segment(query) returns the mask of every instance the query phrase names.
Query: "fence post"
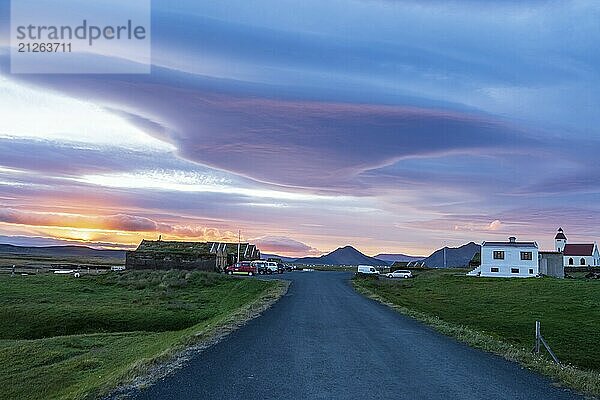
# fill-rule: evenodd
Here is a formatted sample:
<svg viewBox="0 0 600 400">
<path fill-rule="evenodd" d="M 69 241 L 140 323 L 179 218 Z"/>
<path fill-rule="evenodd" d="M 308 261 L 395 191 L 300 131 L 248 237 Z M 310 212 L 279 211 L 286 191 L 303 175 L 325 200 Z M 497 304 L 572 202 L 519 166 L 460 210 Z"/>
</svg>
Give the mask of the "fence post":
<svg viewBox="0 0 600 400">
<path fill-rule="evenodd" d="M 549 346 L 543 337 L 540 337 L 541 340 L 546 349 L 556 364 L 560 365 L 560 361 L 559 360 Z"/>
<path fill-rule="evenodd" d="M 542 343 L 556 364 L 560 365 L 560 362 L 545 340 L 541 334 L 541 326 L 540 321 L 536 321 L 536 335 L 534 353 L 539 355 Z"/>
<path fill-rule="evenodd" d="M 536 321 L 535 324 L 535 345 L 534 352 L 537 354 L 541 353 L 540 352 L 540 340 L 541 334 L 540 321 Z"/>
</svg>

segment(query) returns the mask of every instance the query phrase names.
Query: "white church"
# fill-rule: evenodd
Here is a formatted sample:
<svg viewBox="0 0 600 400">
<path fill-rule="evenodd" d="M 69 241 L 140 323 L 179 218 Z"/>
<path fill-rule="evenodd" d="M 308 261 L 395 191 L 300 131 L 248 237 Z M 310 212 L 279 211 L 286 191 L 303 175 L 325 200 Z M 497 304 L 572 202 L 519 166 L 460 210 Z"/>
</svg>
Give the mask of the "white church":
<svg viewBox="0 0 600 400">
<path fill-rule="evenodd" d="M 566 267 L 575 267 L 600 266 L 600 255 L 597 243 L 585 243 L 573 244 L 569 243 L 565 234 L 562 228 L 559 228 L 556 236 L 555 237 L 555 251 L 563 254 L 563 265 Z"/>
<path fill-rule="evenodd" d="M 559 228 L 555 238 L 555 252 L 539 251 L 538 244 L 532 241 L 524 242 L 518 242 L 515 237 L 510 237 L 507 242 L 483 242 L 481 246 L 481 262 L 480 266 L 469 272 L 467 276 L 500 277 L 536 277 L 542 275 L 547 275 L 562 278 L 564 274 L 564 267 L 595 267 L 600 266 L 600 254 L 597 243 L 569 243 L 563 229 Z"/>
</svg>

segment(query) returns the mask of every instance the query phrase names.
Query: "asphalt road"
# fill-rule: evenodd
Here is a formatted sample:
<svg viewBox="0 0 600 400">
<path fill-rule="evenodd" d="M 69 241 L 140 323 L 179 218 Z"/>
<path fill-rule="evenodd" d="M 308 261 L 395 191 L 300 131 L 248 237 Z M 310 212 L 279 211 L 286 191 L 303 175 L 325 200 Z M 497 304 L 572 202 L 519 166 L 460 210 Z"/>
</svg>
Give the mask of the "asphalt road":
<svg viewBox="0 0 600 400">
<path fill-rule="evenodd" d="M 186 367 L 139 393 L 137 399 L 257 399 L 445 399 L 514 399 L 541 400 L 582 398 L 567 390 L 554 387 L 549 380 L 498 357 L 468 347 L 355 292 L 349 284 L 350 273 L 324 272 L 293 272 L 283 276 L 293 281 L 289 291 L 273 308 L 193 359 Z"/>
</svg>

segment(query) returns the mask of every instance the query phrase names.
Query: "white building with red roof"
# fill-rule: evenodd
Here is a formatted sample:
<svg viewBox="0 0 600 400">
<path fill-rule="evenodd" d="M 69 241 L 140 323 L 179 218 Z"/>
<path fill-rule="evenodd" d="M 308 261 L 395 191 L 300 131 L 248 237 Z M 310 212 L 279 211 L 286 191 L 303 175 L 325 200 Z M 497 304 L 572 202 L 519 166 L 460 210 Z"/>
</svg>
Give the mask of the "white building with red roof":
<svg viewBox="0 0 600 400">
<path fill-rule="evenodd" d="M 600 254 L 597 243 L 582 243 L 574 244 L 568 243 L 567 237 L 566 237 L 562 228 L 559 228 L 557 235 L 555 237 L 555 245 L 556 251 L 563 253 L 563 263 L 565 267 L 573 267 L 578 266 L 582 267 L 591 266 L 600 266 Z"/>
</svg>

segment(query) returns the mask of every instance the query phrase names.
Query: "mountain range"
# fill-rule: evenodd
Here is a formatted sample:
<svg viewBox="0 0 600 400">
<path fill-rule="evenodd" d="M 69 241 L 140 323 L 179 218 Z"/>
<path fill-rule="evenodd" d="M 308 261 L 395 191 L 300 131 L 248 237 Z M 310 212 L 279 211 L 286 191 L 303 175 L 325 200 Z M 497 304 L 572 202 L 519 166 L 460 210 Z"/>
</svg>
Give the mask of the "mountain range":
<svg viewBox="0 0 600 400">
<path fill-rule="evenodd" d="M 264 253 L 261 252 L 261 257 L 262 259 L 277 258 L 281 259 L 284 263 L 291 263 L 295 261 L 297 259 L 293 257 L 291 257 L 281 256 L 276 254 Z"/>
<path fill-rule="evenodd" d="M 445 256 L 444 255 L 444 248 L 437 250 L 428 257 L 423 260 L 426 266 L 432 268 L 443 268 L 446 266 L 447 268 L 462 267 L 466 267 L 476 253 L 481 251 L 481 246 L 473 242 L 469 243 L 456 248 L 445 247 Z M 446 261 L 444 263 L 444 256 Z"/>
<path fill-rule="evenodd" d="M 382 253 L 373 257 L 385 261 L 389 263 L 398 262 L 405 262 L 418 261 L 422 260 L 426 258 L 425 256 L 412 256 L 399 253 L 389 254 L 391 253 Z"/>
<path fill-rule="evenodd" d="M 8 244 L 0 244 L 0 254 L 24 255 L 33 256 L 58 257 L 88 257 L 111 258 L 125 259 L 125 251 L 121 250 L 99 250 L 84 246 L 74 246 L 76 245 L 60 246 L 34 247 L 16 246 Z"/>
<path fill-rule="evenodd" d="M 263 253 L 263 258 L 281 258 L 283 262 L 289 262 L 312 265 L 365 265 L 384 266 L 389 265 L 396 261 L 422 261 L 430 268 L 458 267 L 466 267 L 476 252 L 480 252 L 481 246 L 472 242 L 456 248 L 446 248 L 445 255 L 446 260 L 444 264 L 444 249 L 439 249 L 426 258 L 397 254 L 379 254 L 375 257 L 367 256 L 351 246 L 341 247 L 327 254 L 317 257 L 304 257 L 298 259 Z M 53 257 L 85 257 L 114 258 L 125 259 L 125 250 L 99 250 L 84 246 L 77 246 L 71 245 L 65 246 L 29 247 L 0 244 L 0 254 L 6 254 Z"/>
<path fill-rule="evenodd" d="M 345 246 L 337 249 L 328 254 L 318 257 L 306 257 L 297 259 L 293 262 L 300 264 L 331 265 L 364 265 L 385 266 L 389 264 L 387 262 L 373 257 L 370 257 L 362 253 L 351 246 Z"/>
</svg>

